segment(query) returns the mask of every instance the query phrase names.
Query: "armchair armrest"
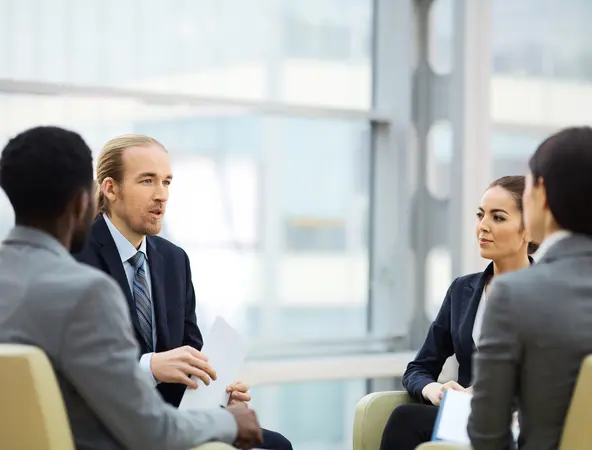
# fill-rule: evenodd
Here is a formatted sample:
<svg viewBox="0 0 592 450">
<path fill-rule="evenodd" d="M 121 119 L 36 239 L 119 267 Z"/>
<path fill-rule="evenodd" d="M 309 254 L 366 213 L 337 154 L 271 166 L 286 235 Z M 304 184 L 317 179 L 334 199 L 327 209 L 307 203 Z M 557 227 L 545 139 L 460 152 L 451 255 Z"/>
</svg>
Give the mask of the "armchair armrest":
<svg viewBox="0 0 592 450">
<path fill-rule="evenodd" d="M 450 442 L 435 441 L 437 442 L 433 442 L 425 443 L 416 448 L 419 450 L 472 450 L 472 447 L 468 445 L 462 444 L 448 443 Z"/>
<path fill-rule="evenodd" d="M 353 439 L 353 450 L 379 450 L 382 434 L 386 424 L 393 410 L 400 405 L 415 402 L 407 392 L 392 392 L 380 392 L 367 395 L 359 401 L 356 407 L 354 422 Z"/>
<path fill-rule="evenodd" d="M 218 442 L 214 442 L 210 443 L 204 444 L 198 447 L 195 447 L 188 450 L 236 450 L 235 448 L 227 444 L 222 443 Z"/>
</svg>

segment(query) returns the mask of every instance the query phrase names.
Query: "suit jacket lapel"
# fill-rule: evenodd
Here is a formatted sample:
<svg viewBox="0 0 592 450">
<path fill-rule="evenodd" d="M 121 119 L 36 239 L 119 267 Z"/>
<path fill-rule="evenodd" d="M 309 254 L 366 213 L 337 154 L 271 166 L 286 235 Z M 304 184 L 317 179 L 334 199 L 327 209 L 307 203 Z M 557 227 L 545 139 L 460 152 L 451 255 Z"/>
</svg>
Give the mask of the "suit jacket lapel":
<svg viewBox="0 0 592 450">
<path fill-rule="evenodd" d="M 147 245 L 148 263 L 150 268 L 150 272 L 152 288 L 152 298 L 155 315 L 157 335 L 157 349 L 169 349 L 169 340 L 168 325 L 166 309 L 165 274 L 165 269 L 163 257 L 156 249 L 154 244 L 148 236 L 147 238 Z"/>
<path fill-rule="evenodd" d="M 139 326 L 135 304 L 122 261 L 114 241 L 104 220 L 101 216 L 95 220 L 93 227 L 93 234 L 96 240 L 100 245 L 100 254 L 105 262 L 107 271 L 117 282 L 124 293 L 128 303 L 131 320 L 135 330 L 139 333 Z"/>
</svg>

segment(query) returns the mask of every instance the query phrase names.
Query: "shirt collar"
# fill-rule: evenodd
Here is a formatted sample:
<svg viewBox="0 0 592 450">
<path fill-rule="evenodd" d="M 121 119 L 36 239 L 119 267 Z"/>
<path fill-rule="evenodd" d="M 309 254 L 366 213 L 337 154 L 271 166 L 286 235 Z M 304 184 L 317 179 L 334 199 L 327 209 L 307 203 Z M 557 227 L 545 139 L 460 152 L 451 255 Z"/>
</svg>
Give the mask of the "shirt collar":
<svg viewBox="0 0 592 450">
<path fill-rule="evenodd" d="M 553 233 L 546 238 L 541 244 L 538 249 L 534 254 L 533 257 L 537 263 L 541 260 L 549 250 L 552 247 L 560 241 L 571 236 L 572 233 L 566 230 L 560 230 Z"/>
<path fill-rule="evenodd" d="M 106 214 L 102 215 L 114 241 L 122 262 L 126 262 L 131 258 L 139 251 L 143 252 L 146 259 L 149 259 L 146 251 L 146 238 L 143 239 L 138 250 L 129 242 L 115 226 L 110 220 Z"/>
</svg>

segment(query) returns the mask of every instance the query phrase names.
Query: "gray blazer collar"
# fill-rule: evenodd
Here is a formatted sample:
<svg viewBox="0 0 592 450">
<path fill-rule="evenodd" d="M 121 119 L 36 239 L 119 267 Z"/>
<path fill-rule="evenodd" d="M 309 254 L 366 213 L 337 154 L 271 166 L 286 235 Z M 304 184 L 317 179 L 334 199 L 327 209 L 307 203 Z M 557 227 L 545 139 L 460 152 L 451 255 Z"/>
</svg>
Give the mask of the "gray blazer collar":
<svg viewBox="0 0 592 450">
<path fill-rule="evenodd" d="M 586 256 L 592 257 L 592 237 L 580 234 L 573 234 L 553 244 L 537 263 L 542 264 L 551 262 L 562 259 Z"/>
<path fill-rule="evenodd" d="M 34 228 L 16 225 L 10 232 L 2 244 L 11 245 L 24 245 L 43 249 L 51 252 L 59 256 L 73 258 L 66 248 L 54 237 L 47 233 L 38 229 Z"/>
</svg>

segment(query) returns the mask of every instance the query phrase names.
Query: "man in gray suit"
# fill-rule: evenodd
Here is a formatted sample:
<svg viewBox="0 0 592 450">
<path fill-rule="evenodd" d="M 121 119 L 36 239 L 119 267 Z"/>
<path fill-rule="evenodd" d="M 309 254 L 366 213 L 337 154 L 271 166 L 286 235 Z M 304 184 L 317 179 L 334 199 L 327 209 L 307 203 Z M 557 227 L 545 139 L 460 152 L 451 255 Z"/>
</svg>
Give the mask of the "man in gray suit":
<svg viewBox="0 0 592 450">
<path fill-rule="evenodd" d="M 0 342 L 22 343 L 38 346 L 47 353 L 55 370 L 67 409 L 77 449 L 186 449 L 211 441 L 222 441 L 248 450 L 261 442 L 261 430 L 253 412 L 245 407 L 231 407 L 191 412 L 177 410 L 163 401 L 137 363 L 138 348 L 133 334 L 126 301 L 119 287 L 109 276 L 88 266 L 77 263 L 70 253 L 79 251 L 84 244 L 96 211 L 93 190 L 93 172 L 91 150 L 78 134 L 55 127 L 38 127 L 24 132 L 9 141 L 0 158 L 0 183 L 15 211 L 16 225 L 0 248 Z"/>
<path fill-rule="evenodd" d="M 539 262 L 530 268 L 496 278 L 488 296 L 480 346 L 475 358 L 476 379 L 468 431 L 474 450 L 499 450 L 511 447 L 511 410 L 513 401 L 517 400 L 520 414 L 519 448 L 526 450 L 549 450 L 558 448 L 565 419 L 582 359 L 592 353 L 592 207 L 592 129 L 588 127 L 564 129 L 544 141 L 532 156 L 523 201 L 526 227 L 533 241 L 543 243 L 534 258 Z"/>
</svg>

